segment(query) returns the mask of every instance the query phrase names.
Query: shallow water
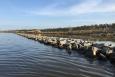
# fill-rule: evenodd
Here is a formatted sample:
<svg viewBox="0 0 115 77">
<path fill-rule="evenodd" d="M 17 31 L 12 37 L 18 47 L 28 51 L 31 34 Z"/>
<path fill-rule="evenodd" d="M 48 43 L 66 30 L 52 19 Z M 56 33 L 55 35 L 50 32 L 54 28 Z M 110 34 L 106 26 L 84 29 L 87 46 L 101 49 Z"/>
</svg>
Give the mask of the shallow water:
<svg viewBox="0 0 115 77">
<path fill-rule="evenodd" d="M 85 56 L 76 52 L 78 51 L 72 51 L 72 53 L 70 53 L 66 50 L 64 49 L 60 49 L 50 46 L 42 44 L 36 41 L 30 40 L 20 36 L 14 34 L 2 33 L 0 35 L 0 77 L 115 77 L 115 66 L 113 65 L 108 61 L 95 60 L 84 57 Z"/>
</svg>

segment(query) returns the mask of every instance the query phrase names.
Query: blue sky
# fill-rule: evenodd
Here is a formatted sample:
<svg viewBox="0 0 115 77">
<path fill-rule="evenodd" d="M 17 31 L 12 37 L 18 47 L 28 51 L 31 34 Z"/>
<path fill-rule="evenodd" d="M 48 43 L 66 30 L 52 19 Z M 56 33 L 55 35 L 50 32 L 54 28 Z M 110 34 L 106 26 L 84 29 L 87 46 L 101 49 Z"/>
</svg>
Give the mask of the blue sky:
<svg viewBox="0 0 115 77">
<path fill-rule="evenodd" d="M 78 26 L 86 25 L 88 24 L 111 23 L 115 22 L 115 0 L 0 0 L 0 30 L 13 29 L 22 29 L 39 28 L 37 29 L 50 28 L 65 27 Z"/>
</svg>

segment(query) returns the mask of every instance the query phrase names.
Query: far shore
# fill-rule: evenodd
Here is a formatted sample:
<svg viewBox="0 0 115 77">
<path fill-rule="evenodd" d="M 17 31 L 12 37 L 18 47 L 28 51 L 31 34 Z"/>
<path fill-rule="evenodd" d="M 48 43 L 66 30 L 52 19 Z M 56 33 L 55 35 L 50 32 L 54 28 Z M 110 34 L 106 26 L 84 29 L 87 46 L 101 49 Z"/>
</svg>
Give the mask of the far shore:
<svg viewBox="0 0 115 77">
<path fill-rule="evenodd" d="M 17 30 L 13 30 L 1 31 L 0 33 L 26 33 L 38 35 L 41 34 L 43 36 L 58 37 L 72 38 L 83 39 L 87 40 L 100 41 L 115 41 L 115 23 L 111 23 L 113 24 L 102 24 L 96 25 L 98 24 L 92 25 L 85 25 L 80 27 L 76 27 L 60 28 L 55 28 L 43 29 L 37 30 L 39 29 L 33 29 L 27 30 L 29 29 Z"/>
</svg>

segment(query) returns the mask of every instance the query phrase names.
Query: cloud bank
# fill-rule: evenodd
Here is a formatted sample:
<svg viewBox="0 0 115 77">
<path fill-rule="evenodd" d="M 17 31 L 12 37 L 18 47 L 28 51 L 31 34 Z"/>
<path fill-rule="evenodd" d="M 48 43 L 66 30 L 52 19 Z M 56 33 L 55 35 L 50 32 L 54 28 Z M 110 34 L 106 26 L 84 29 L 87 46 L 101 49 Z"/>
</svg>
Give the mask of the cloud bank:
<svg viewBox="0 0 115 77">
<path fill-rule="evenodd" d="M 60 3 L 54 3 L 44 7 L 38 10 L 32 10 L 28 13 L 35 15 L 51 16 L 75 16 L 80 14 L 95 13 L 104 13 L 111 12 L 115 12 L 115 1 L 111 0 L 105 0 L 107 1 L 103 0 L 85 0 L 83 1 L 82 1 L 79 3 L 71 5 L 67 7 L 61 8 L 57 8 L 62 6 L 60 6 Z"/>
</svg>

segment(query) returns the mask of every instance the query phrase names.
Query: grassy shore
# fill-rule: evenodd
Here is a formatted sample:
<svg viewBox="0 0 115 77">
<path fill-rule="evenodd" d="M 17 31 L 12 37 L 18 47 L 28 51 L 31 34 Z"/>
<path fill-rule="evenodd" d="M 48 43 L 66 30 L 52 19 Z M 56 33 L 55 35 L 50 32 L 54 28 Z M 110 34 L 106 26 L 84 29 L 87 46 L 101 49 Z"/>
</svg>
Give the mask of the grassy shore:
<svg viewBox="0 0 115 77">
<path fill-rule="evenodd" d="M 74 38 L 83 39 L 94 40 L 98 40 L 111 41 L 115 41 L 115 24 L 100 24 L 98 25 L 93 25 L 87 26 L 89 25 L 85 26 L 87 25 L 79 27 L 73 27 L 63 28 L 49 29 L 44 29 L 40 31 L 42 31 L 44 35 L 49 36 L 65 37 L 69 37 L 72 38 L 70 37 Z"/>
<path fill-rule="evenodd" d="M 22 32 L 26 33 L 24 32 L 28 33 L 37 34 L 35 35 L 40 34 L 44 36 L 62 37 L 75 38 L 80 39 L 91 40 L 95 40 L 110 41 L 115 41 L 115 25 L 114 23 L 112 24 L 106 24 L 92 25 L 88 26 L 90 25 L 87 25 L 79 27 L 74 27 L 62 28 L 48 29 L 36 30 L 38 29 L 30 30 L 19 30 L 15 32 Z"/>
</svg>

